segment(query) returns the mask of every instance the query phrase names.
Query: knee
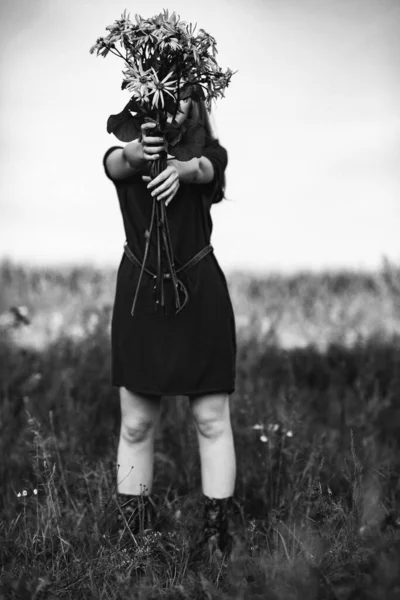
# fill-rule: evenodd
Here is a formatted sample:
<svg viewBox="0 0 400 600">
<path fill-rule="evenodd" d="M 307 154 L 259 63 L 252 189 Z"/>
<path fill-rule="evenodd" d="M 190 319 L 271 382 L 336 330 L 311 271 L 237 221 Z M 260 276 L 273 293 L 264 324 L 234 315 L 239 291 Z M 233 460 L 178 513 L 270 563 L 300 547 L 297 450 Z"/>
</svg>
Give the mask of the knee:
<svg viewBox="0 0 400 600">
<path fill-rule="evenodd" d="M 229 408 L 226 406 L 222 406 L 220 410 L 202 410 L 193 412 L 193 416 L 198 433 L 203 437 L 209 439 L 216 439 L 223 435 L 230 427 L 230 423 Z"/>
<path fill-rule="evenodd" d="M 121 437 L 127 444 L 132 445 L 142 443 L 152 438 L 155 426 L 152 419 L 123 419 L 121 423 Z"/>
<path fill-rule="evenodd" d="M 224 422 L 218 419 L 214 418 L 201 418 L 195 420 L 196 426 L 199 433 L 202 437 L 209 439 L 216 439 L 220 437 L 224 432 L 226 428 Z"/>
</svg>

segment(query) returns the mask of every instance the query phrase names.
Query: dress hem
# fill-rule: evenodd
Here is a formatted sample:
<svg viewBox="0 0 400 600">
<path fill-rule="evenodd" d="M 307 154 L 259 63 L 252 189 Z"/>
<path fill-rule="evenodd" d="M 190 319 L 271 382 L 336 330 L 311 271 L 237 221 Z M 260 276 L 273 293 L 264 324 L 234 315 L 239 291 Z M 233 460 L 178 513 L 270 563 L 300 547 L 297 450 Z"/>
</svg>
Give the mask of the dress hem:
<svg viewBox="0 0 400 600">
<path fill-rule="evenodd" d="M 187 392 L 188 391 L 162 392 L 156 392 L 148 390 L 132 389 L 121 383 L 112 382 L 112 387 L 125 387 L 128 391 L 139 394 L 143 395 L 160 396 L 185 396 L 204 395 L 222 393 L 227 393 L 229 396 L 235 392 L 235 387 L 213 388 L 208 389 L 204 390 L 199 390 Z"/>
</svg>

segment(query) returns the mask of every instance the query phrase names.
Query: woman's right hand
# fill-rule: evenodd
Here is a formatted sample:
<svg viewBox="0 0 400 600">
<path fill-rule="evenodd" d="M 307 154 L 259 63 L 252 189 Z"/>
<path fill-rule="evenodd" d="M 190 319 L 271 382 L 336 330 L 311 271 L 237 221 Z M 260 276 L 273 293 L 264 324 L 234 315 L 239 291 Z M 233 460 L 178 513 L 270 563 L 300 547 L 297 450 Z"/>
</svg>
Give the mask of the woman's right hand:
<svg viewBox="0 0 400 600">
<path fill-rule="evenodd" d="M 136 174 L 149 174 L 152 162 L 160 157 L 160 153 L 166 150 L 166 140 L 161 136 L 152 136 L 151 132 L 157 125 L 153 122 L 145 122 L 141 127 L 141 137 L 130 142 L 123 148 L 116 148 L 107 158 L 107 168 L 109 176 L 113 179 L 117 180 L 126 178 Z"/>
<path fill-rule="evenodd" d="M 154 161 L 160 157 L 160 153 L 165 152 L 166 148 L 165 139 L 160 136 L 155 136 L 151 135 L 151 130 L 155 129 L 158 126 L 154 123 L 150 122 L 144 122 L 141 127 L 141 143 L 143 154 L 143 159 L 146 161 Z"/>
</svg>

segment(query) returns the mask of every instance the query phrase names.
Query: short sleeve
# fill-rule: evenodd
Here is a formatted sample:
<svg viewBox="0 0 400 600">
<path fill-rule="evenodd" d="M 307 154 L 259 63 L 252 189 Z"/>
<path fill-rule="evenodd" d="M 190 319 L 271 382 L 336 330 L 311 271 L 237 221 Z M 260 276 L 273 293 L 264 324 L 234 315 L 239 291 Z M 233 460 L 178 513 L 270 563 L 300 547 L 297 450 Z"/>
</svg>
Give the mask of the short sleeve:
<svg viewBox="0 0 400 600">
<path fill-rule="evenodd" d="M 114 181 L 111 177 L 109 173 L 106 165 L 106 161 L 108 157 L 114 150 L 118 149 L 122 149 L 122 146 L 114 146 L 110 148 L 109 148 L 104 155 L 103 160 L 103 165 L 106 176 L 112 181 Z"/>
<path fill-rule="evenodd" d="M 214 177 L 211 183 L 205 184 L 207 194 L 210 198 L 210 204 L 219 202 L 224 198 L 225 176 L 225 172 L 228 161 L 228 157 L 226 149 L 220 145 L 217 140 L 213 140 L 212 142 L 206 145 L 203 151 L 203 156 L 209 159 L 213 166 L 214 172 Z"/>
</svg>

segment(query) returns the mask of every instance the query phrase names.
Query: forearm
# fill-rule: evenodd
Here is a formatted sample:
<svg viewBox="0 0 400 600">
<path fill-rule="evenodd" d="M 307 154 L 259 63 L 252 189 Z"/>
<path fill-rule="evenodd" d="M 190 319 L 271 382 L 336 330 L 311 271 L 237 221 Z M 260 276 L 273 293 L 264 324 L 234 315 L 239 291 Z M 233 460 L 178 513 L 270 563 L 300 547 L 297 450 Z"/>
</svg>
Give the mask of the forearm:
<svg viewBox="0 0 400 600">
<path fill-rule="evenodd" d="M 129 167 L 136 173 L 147 173 L 148 167 L 148 161 L 146 161 L 143 155 L 143 149 L 142 145 L 138 140 L 134 140 L 126 145 L 123 149 L 123 157 Z"/>
<path fill-rule="evenodd" d="M 214 178 L 214 172 L 212 164 L 208 158 L 203 157 L 199 158 L 194 158 L 188 161 L 181 161 L 174 159 L 167 161 L 171 164 L 176 167 L 179 176 L 179 180 L 184 183 L 193 183 L 200 184 L 209 183 Z"/>
</svg>

